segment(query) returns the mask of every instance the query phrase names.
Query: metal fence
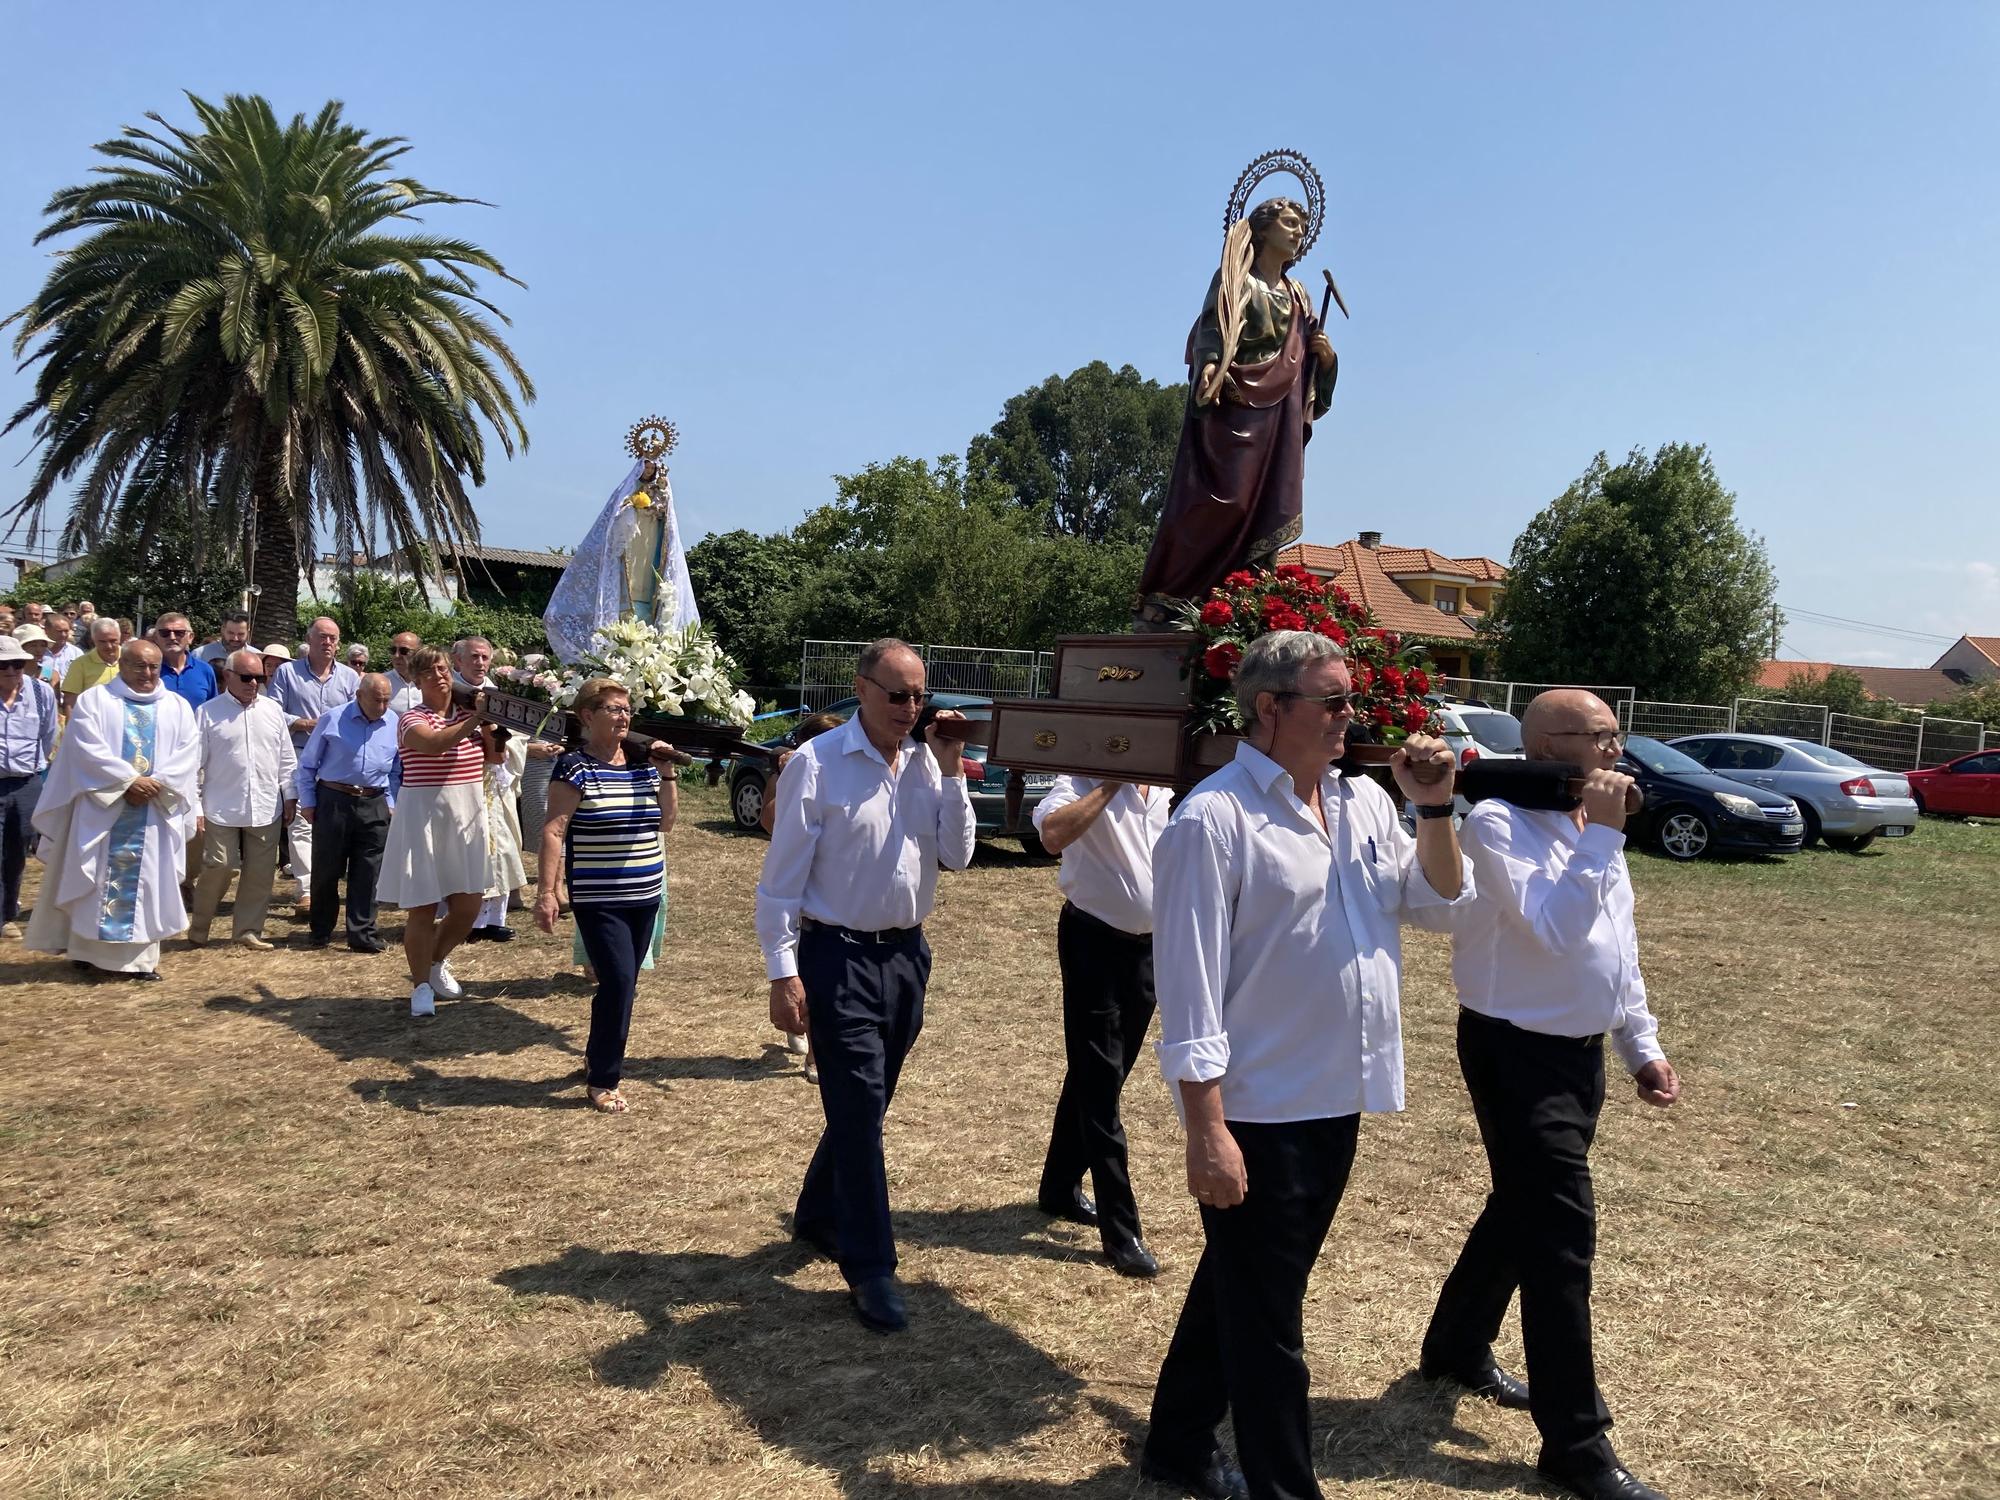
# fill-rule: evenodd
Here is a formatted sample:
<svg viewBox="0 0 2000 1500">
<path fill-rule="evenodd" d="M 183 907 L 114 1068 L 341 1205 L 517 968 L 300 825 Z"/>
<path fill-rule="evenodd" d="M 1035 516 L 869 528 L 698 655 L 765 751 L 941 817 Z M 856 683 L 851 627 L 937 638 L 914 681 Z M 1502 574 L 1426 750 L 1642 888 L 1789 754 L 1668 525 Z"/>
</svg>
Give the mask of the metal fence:
<svg viewBox="0 0 2000 1500">
<path fill-rule="evenodd" d="M 1982 722 L 1930 717 L 1919 719 L 1919 733 L 1916 763 L 1921 768 L 1936 766 L 1964 755 L 1983 750 L 1988 744 L 1997 742 L 1993 731 L 1989 731 Z"/>
<path fill-rule="evenodd" d="M 1880 719 L 1844 714 L 1830 714 L 1825 745 L 1885 770 L 1909 771 L 1917 768 L 1921 734 L 1920 722 L 1915 719 Z"/>
<path fill-rule="evenodd" d="M 1534 698 L 1547 691 L 1566 688 L 1580 688 L 1595 694 L 1623 715 L 1622 705 L 1636 697 L 1633 687 L 1572 683 L 1538 683 L 1447 677 L 1438 680 L 1437 686 L 1444 694 L 1482 703 L 1518 716 Z"/>
<path fill-rule="evenodd" d="M 1633 699 L 1618 705 L 1621 723 L 1627 732 L 1662 739 L 1701 733 L 1726 732 L 1732 727 L 1732 712 L 1727 706 Z"/>
<path fill-rule="evenodd" d="M 1827 743 L 1830 711 L 1822 706 L 1781 701 L 1738 698 L 1734 705 L 1729 730 L 1733 732 L 1763 734 L 1812 740 L 1822 744 Z"/>
<path fill-rule="evenodd" d="M 926 685 L 930 690 L 996 697 L 1039 697 L 1047 691 L 1053 675 L 1053 653 L 1013 649 L 911 644 L 926 664 Z M 803 643 L 797 699 L 808 709 L 816 711 L 853 695 L 858 659 L 867 642 L 810 640 Z"/>
</svg>

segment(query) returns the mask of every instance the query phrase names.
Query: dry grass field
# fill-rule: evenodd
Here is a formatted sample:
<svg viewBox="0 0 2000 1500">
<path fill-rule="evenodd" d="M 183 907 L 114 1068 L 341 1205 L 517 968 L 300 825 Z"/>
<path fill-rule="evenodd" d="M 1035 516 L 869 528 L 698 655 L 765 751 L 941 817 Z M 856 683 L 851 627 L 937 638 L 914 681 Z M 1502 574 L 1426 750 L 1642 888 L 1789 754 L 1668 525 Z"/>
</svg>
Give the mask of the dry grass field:
<svg viewBox="0 0 2000 1500">
<path fill-rule="evenodd" d="M 642 984 L 623 1119 L 585 1111 L 579 1073 L 587 1000 L 563 935 L 465 950 L 466 999 L 413 1026 L 393 956 L 169 948 L 167 984 L 76 984 L 66 964 L 0 952 L 0 1497 L 188 1497 L 992 1497 L 997 1500 L 1163 1496 L 1130 1468 L 1155 1373 L 1199 1245 L 1171 1112 L 1155 1071 L 1143 1064 L 1126 1096 L 1136 1184 L 1164 1277 L 1137 1285 L 1106 1270 L 1088 1233 L 1042 1220 L 1031 1202 L 1060 1065 L 1053 867 L 986 843 L 972 871 L 942 878 L 928 1024 L 890 1121 L 889 1162 L 914 1330 L 882 1340 L 848 1317 L 836 1271 L 787 1244 L 786 1216 L 819 1122 L 816 1097 L 769 1031 L 750 908 L 762 843 L 726 830 L 719 796 L 697 793 L 672 845 L 671 963 Z M 1995 1235 L 2000 826 L 1929 824 L 1902 846 L 1684 869 L 1635 858 L 1650 989 L 1688 1095 L 1667 1113 L 1615 1091 L 1595 1149 L 1602 1227 L 1596 1299 L 1601 1373 L 1630 1465 L 1678 1499 L 2000 1495 L 2000 1254 Z M 1434 1392 L 1411 1373 L 1420 1329 L 1482 1190 L 1482 1159 L 1455 1070 L 1445 944 L 1410 934 L 1404 997 L 1411 1109 L 1365 1122 L 1356 1170 L 1306 1308 L 1321 1470 L 1329 1493 L 1411 1500 L 1459 1493 L 1540 1496 L 1528 1419 Z"/>
</svg>

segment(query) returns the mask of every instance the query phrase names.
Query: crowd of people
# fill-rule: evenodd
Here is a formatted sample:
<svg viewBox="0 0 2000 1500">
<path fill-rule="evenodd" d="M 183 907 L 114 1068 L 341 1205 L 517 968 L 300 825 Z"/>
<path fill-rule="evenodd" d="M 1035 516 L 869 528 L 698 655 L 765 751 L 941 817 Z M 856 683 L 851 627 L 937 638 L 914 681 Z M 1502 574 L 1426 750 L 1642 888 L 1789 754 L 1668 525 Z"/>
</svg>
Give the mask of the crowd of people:
<svg viewBox="0 0 2000 1500">
<path fill-rule="evenodd" d="M 1062 776 L 1034 813 L 1043 845 L 1062 859 L 1056 952 L 1066 1063 L 1036 1197 L 1045 1214 L 1097 1227 L 1109 1266 L 1136 1278 L 1161 1270 L 1143 1236 L 1118 1101 L 1150 1028 L 1186 1137 L 1186 1186 L 1205 1238 L 1156 1386 L 1141 1471 L 1204 1500 L 1316 1498 L 1303 1301 L 1357 1151 L 1360 1115 L 1403 1108 L 1400 925 L 1451 935 L 1460 1066 L 1491 1171 L 1491 1188 L 1416 1352 L 1422 1376 L 1530 1414 L 1542 1438 L 1539 1472 L 1583 1500 L 1659 1500 L 1617 1460 L 1592 1356 L 1590 1290 L 1596 1228 L 1588 1156 L 1604 1100 L 1607 1039 L 1648 1105 L 1671 1106 L 1681 1089 L 1647 1004 L 1622 845 L 1627 793 L 1615 714 L 1588 692 L 1548 692 L 1529 705 L 1522 731 L 1530 755 L 1582 765 L 1585 790 L 1572 812 L 1483 802 L 1457 825 L 1444 743 L 1412 733 L 1390 767 L 1415 832 L 1379 783 L 1340 764 L 1359 701 L 1340 647 L 1317 633 L 1277 631 L 1252 643 L 1234 679 L 1246 733 L 1232 761 L 1174 804 L 1169 789 Z M 55 664 L 45 609 L 0 636 L 0 809 L 6 825 L 6 935 L 14 936 L 26 842 L 39 834 L 46 871 L 26 940 L 93 973 L 158 977 L 161 941 L 179 932 L 203 946 L 233 875 L 233 941 L 263 948 L 271 888 L 287 847 L 312 945 L 329 945 L 343 902 L 347 945 L 378 953 L 377 900 L 402 908 L 413 1018 L 462 993 L 448 962 L 462 941 L 508 937 L 506 905 L 525 883 L 522 842 L 538 847 L 534 922 L 551 933 L 567 901 L 595 985 L 584 1082 L 592 1109 L 623 1114 L 620 1078 L 638 973 L 658 951 L 677 776 L 665 749 L 629 755 L 630 695 L 610 678 L 587 683 L 574 703 L 583 741 L 572 751 L 501 736 L 463 701 L 484 684 L 494 652 L 477 638 L 441 649 L 398 635 L 387 674 L 343 662 L 337 622 L 315 620 L 300 651 L 252 646 L 240 615 L 198 650 L 184 616 L 162 615 L 147 637 L 77 613 L 87 649 Z M 934 956 L 924 930 L 941 875 L 974 859 L 974 817 L 949 710 L 918 732 L 928 696 L 918 653 L 890 638 L 861 652 L 852 719 L 811 724 L 768 787 L 769 832 L 754 915 L 775 1026 L 811 1050 L 825 1125 L 796 1197 L 793 1236 L 839 1265 L 859 1322 L 882 1334 L 905 1328 L 882 1125 L 921 1029 Z M 1491 1346 L 1518 1291 L 1527 1380 L 1499 1367 Z M 1236 1463 L 1216 1442 L 1225 1416 L 1235 1429 Z"/>
</svg>

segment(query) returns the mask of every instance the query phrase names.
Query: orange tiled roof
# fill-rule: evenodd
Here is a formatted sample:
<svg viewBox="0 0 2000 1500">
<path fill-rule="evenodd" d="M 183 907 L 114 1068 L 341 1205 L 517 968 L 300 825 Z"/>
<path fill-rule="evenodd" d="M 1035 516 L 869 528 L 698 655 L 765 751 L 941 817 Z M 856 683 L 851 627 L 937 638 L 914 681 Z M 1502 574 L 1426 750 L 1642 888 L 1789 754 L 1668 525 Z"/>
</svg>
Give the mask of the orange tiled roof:
<svg viewBox="0 0 2000 1500">
<path fill-rule="evenodd" d="M 1483 557 L 1453 558 L 1429 548 L 1410 548 L 1383 544 L 1374 549 L 1383 571 L 1391 576 L 1410 574 L 1441 574 L 1469 579 L 1476 582 L 1505 580 L 1506 569 L 1493 559 Z"/>
<path fill-rule="evenodd" d="M 1965 639 L 1969 645 L 1993 662 L 1996 667 L 2000 667 L 2000 636 L 1978 637 L 1967 635 Z"/>
<path fill-rule="evenodd" d="M 1410 596 L 1387 572 L 1378 553 L 1390 550 L 1412 553 L 1419 549 L 1369 549 L 1352 540 L 1333 547 L 1301 542 L 1279 551 L 1278 563 L 1302 566 L 1320 576 L 1336 581 L 1372 613 L 1381 627 L 1411 636 L 1472 641 L 1477 632 L 1464 616 L 1445 613 Z"/>
<path fill-rule="evenodd" d="M 1962 685 L 1936 668 L 1892 668 L 1803 661 L 1766 660 L 1760 668 L 1756 686 L 1763 690 L 1782 690 L 1793 673 L 1807 673 L 1819 679 L 1835 669 L 1850 673 L 1860 679 L 1864 690 L 1870 698 L 1918 707 L 1958 693 Z"/>
</svg>

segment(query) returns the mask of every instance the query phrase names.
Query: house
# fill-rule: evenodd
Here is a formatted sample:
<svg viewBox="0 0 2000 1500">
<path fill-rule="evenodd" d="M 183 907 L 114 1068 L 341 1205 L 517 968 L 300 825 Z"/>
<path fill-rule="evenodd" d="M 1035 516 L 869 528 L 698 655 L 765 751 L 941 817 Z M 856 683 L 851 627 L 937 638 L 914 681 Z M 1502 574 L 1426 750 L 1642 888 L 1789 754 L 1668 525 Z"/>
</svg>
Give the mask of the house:
<svg viewBox="0 0 2000 1500">
<path fill-rule="evenodd" d="M 1857 676 L 1868 698 L 1919 709 L 1940 698 L 1950 697 L 1961 689 L 1962 683 L 1937 668 L 1898 668 L 1773 659 L 1762 663 L 1752 691 L 1781 691 L 1796 673 L 1820 679 L 1836 670 Z"/>
<path fill-rule="evenodd" d="M 357 551 L 350 565 L 333 553 L 317 559 L 310 575 L 301 579 L 301 599 L 333 596 L 339 575 L 352 569 L 391 579 L 414 582 L 423 590 L 428 607 L 447 611 L 456 599 L 489 606 L 543 612 L 569 556 L 555 552 L 466 545 L 443 552 L 442 580 L 398 552 L 387 552 L 368 559 Z"/>
<path fill-rule="evenodd" d="M 1320 578 L 1337 583 L 1366 607 L 1383 627 L 1427 645 L 1440 675 L 1464 678 L 1483 677 L 1491 651 L 1477 629 L 1505 584 L 1506 567 L 1488 557 L 1452 557 L 1426 547 L 1416 548 L 1384 545 L 1379 531 L 1363 531 L 1356 539 L 1331 546 L 1302 542 L 1279 551 L 1278 563 L 1303 566 Z"/>
<path fill-rule="evenodd" d="M 1962 685 L 2000 678 L 2000 636 L 1976 636 L 1964 635 L 1933 664 L 1935 669 L 1951 675 Z"/>
</svg>

